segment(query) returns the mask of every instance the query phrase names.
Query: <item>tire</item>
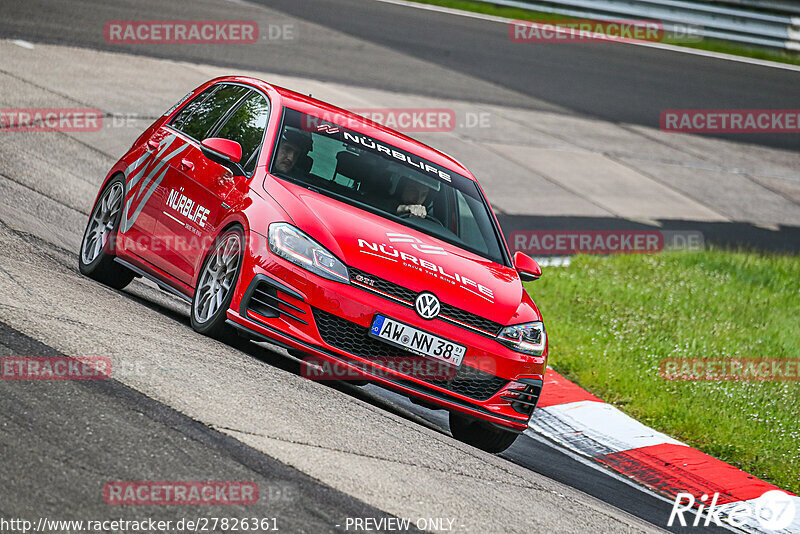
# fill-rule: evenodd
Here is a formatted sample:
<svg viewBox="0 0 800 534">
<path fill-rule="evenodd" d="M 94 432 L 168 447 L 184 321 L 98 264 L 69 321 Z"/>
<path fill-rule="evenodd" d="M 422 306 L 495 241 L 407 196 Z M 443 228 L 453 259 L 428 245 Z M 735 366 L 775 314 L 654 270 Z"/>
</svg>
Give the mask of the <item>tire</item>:
<svg viewBox="0 0 800 534">
<path fill-rule="evenodd" d="M 451 434 L 456 439 L 490 453 L 499 453 L 504 451 L 510 447 L 515 441 L 519 434 L 513 432 L 500 429 L 487 422 L 468 416 L 453 412 L 450 412 L 449 421 Z"/>
<path fill-rule="evenodd" d="M 191 327 L 199 333 L 219 339 L 227 339 L 231 331 L 226 323 L 227 312 L 233 297 L 241 268 L 244 248 L 244 235 L 241 227 L 233 227 L 222 233 L 215 241 L 204 260 L 193 297 L 190 315 Z"/>
<path fill-rule="evenodd" d="M 114 250 L 123 209 L 122 208 L 125 196 L 125 182 L 122 175 L 117 175 L 107 183 L 92 210 L 81 244 L 79 255 L 79 269 L 82 274 L 115 289 L 122 289 L 130 283 L 135 276 L 133 272 L 114 261 Z"/>
</svg>

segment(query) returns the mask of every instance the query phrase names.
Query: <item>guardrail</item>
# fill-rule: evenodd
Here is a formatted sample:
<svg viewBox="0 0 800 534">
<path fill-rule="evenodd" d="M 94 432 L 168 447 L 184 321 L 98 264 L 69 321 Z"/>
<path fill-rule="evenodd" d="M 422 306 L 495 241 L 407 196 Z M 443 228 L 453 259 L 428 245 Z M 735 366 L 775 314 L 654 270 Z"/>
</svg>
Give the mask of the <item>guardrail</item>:
<svg viewBox="0 0 800 534">
<path fill-rule="evenodd" d="M 758 10 L 764 10 L 787 14 L 793 14 L 800 15 L 800 5 L 794 0 L 706 0 L 710 3 L 721 4 L 725 4 L 737 6 L 742 6 L 746 8 L 752 8 Z"/>
<path fill-rule="evenodd" d="M 644 19 L 661 21 L 666 31 L 687 33 L 687 27 L 693 35 L 800 52 L 800 5 L 774 0 L 724 0 L 726 4 L 683 0 L 479 0 L 486 3 L 522 8 L 574 17 L 590 18 L 600 20 L 616 20 L 622 18 Z"/>
</svg>

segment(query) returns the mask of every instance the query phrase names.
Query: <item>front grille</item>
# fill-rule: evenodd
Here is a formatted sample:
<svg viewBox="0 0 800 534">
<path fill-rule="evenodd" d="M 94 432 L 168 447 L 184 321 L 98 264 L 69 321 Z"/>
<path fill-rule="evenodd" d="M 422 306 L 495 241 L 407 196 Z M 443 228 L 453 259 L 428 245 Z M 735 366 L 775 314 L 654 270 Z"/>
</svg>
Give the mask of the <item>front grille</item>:
<svg viewBox="0 0 800 534">
<path fill-rule="evenodd" d="M 318 309 L 312 309 L 314 318 L 322 339 L 331 346 L 349 353 L 392 368 L 391 361 L 399 357 L 409 357 L 410 353 L 368 336 L 368 328 Z M 447 380 L 425 380 L 429 383 L 459 394 L 481 401 L 491 398 L 507 384 L 508 380 L 462 364 L 453 377 Z"/>
<path fill-rule="evenodd" d="M 418 293 L 392 282 L 382 279 L 353 267 L 348 267 L 351 280 L 355 281 L 404 301 L 408 306 L 413 308 Z M 449 318 L 489 333 L 493 336 L 498 335 L 503 325 L 446 303 L 441 302 L 440 319 L 445 320 Z M 370 281 L 365 283 L 364 279 Z M 462 325 L 455 323 L 458 327 Z"/>
<path fill-rule="evenodd" d="M 460 309 L 445 303 L 441 303 L 441 310 L 440 314 L 488 332 L 495 336 L 500 332 L 502 325 L 466 311 Z"/>
</svg>

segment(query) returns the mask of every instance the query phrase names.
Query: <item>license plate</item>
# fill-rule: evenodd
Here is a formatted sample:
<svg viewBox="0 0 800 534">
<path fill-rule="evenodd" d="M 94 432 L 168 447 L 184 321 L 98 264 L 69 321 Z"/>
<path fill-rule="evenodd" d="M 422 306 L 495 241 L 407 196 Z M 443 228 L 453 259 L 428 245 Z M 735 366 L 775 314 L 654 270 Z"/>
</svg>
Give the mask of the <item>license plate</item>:
<svg viewBox="0 0 800 534">
<path fill-rule="evenodd" d="M 387 317 L 376 315 L 369 332 L 370 336 L 380 339 L 390 344 L 413 353 L 444 361 L 456 366 L 460 366 L 466 351 L 466 347 L 446 340 Z"/>
</svg>

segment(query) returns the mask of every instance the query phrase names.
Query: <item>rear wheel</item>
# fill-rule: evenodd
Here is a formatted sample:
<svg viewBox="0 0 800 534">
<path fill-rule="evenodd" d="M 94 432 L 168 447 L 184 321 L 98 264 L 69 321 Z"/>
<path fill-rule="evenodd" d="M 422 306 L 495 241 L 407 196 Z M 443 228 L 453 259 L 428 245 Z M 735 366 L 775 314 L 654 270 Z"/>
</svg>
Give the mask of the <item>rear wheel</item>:
<svg viewBox="0 0 800 534">
<path fill-rule="evenodd" d="M 116 289 L 121 289 L 128 285 L 134 277 L 134 273 L 114 261 L 115 242 L 122 214 L 122 207 L 124 200 L 124 179 L 121 175 L 113 178 L 106 185 L 93 208 L 87 227 L 84 234 L 79 255 L 79 270 L 83 274 Z"/>
<path fill-rule="evenodd" d="M 191 325 L 195 331 L 212 337 L 221 338 L 226 334 L 228 329 L 226 324 L 227 312 L 232 299 L 242 262 L 244 237 L 240 228 L 236 227 L 228 230 L 218 237 L 203 263 L 192 303 L 191 314 Z"/>
<path fill-rule="evenodd" d="M 504 451 L 512 445 L 519 434 L 509 431 L 503 430 L 492 425 L 488 422 L 454 412 L 450 412 L 449 421 L 451 434 L 458 440 L 464 442 L 482 450 L 492 453 L 499 453 Z"/>
</svg>

